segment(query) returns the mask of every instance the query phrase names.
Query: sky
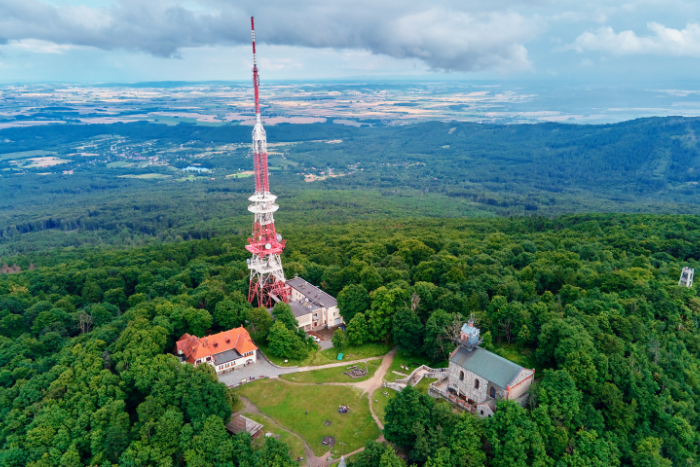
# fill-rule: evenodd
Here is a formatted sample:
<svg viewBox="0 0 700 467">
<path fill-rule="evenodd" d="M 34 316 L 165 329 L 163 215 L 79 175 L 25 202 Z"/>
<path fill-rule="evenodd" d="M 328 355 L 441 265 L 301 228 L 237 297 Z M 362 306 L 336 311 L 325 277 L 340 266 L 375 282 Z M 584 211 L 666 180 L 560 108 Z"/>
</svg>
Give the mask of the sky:
<svg viewBox="0 0 700 467">
<path fill-rule="evenodd" d="M 694 0 L 528 0 L 315 0 L 301 1 L 279 0 L 186 0 L 0 0 L 0 82 L 71 82 L 86 83 L 164 81 L 248 80 L 252 64 L 249 17 L 255 15 L 259 67 L 262 80 L 370 79 L 527 80 L 585 84 L 632 84 L 642 87 L 695 88 L 700 71 L 700 1 Z"/>
</svg>

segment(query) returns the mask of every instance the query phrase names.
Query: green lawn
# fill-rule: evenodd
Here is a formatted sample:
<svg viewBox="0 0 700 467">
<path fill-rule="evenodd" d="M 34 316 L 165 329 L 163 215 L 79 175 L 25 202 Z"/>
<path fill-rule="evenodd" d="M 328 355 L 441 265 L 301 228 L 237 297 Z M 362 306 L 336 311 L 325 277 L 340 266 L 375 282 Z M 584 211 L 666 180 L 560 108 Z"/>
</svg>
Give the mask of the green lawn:
<svg viewBox="0 0 700 467">
<path fill-rule="evenodd" d="M 107 167 L 112 168 L 116 168 L 129 167 L 133 165 L 134 164 L 124 161 L 115 161 L 107 164 Z"/>
<path fill-rule="evenodd" d="M 287 359 L 273 355 L 269 350 L 269 347 L 265 344 L 255 343 L 259 348 L 270 361 L 279 366 L 285 367 L 300 366 L 317 366 L 332 363 L 338 363 L 335 359 L 331 359 L 327 357 L 320 352 L 312 352 L 305 358 L 301 360 Z"/>
<path fill-rule="evenodd" d="M 333 436 L 337 442 L 331 453 L 335 458 L 340 455 L 340 441 L 345 443 L 345 453 L 361 448 L 370 440 L 378 439 L 380 431 L 370 414 L 367 395 L 360 397 L 360 391 L 355 388 L 346 386 L 312 385 L 293 385 L 278 379 L 257 381 L 242 387 L 241 393 L 257 406 L 262 412 L 284 427 L 293 431 L 304 438 L 316 455 L 322 455 L 330 449 L 321 443 L 324 436 Z M 337 408 L 342 404 L 350 406 L 350 412 L 345 414 L 338 413 Z M 331 421 L 330 427 L 325 425 L 325 421 Z"/>
<path fill-rule="evenodd" d="M 393 343 L 368 343 L 355 347 L 351 346 L 344 348 L 342 351 L 332 348 L 321 351 L 321 354 L 334 361 L 337 361 L 337 357 L 339 353 L 344 353 L 343 361 L 348 361 L 357 360 L 386 355 L 393 347 Z"/>
<path fill-rule="evenodd" d="M 427 378 L 425 377 L 421 379 L 421 381 L 415 386 L 414 386 L 417 390 L 426 395 L 428 394 L 428 389 L 429 385 L 438 380 L 435 378 Z"/>
<path fill-rule="evenodd" d="M 265 344 L 256 343 L 262 352 L 276 365 L 285 367 L 298 366 L 317 366 L 340 362 L 337 359 L 338 351 L 333 348 L 321 351 L 310 353 L 305 359 L 299 360 L 288 359 L 286 363 L 284 358 L 278 357 L 274 355 L 269 351 L 269 347 Z M 344 355 L 343 362 L 350 362 L 350 361 L 382 356 L 389 352 L 392 348 L 391 344 L 372 343 L 368 343 L 357 347 L 348 347 L 343 350 Z"/>
<path fill-rule="evenodd" d="M 136 175 L 137 174 L 122 175 L 117 177 L 120 178 L 125 178 L 146 179 L 162 179 L 169 178 L 172 176 L 163 174 L 155 173 L 150 173 L 148 174 L 142 174 Z"/>
<path fill-rule="evenodd" d="M 348 383 L 364 381 L 372 377 L 383 361 L 379 359 L 367 362 L 366 367 L 368 371 L 368 375 L 354 379 L 344 373 L 348 372 L 351 365 L 334 368 L 282 375 L 279 377 L 285 380 L 300 383 L 315 383 L 340 382 L 348 382 Z M 358 364 L 359 368 L 364 368 L 366 364 Z"/>
<path fill-rule="evenodd" d="M 54 156 L 58 154 L 54 151 L 38 150 L 31 150 L 33 151 L 28 151 L 8 153 L 0 154 L 0 161 L 6 160 L 19 159 L 34 157 Z"/>
<path fill-rule="evenodd" d="M 399 351 L 394 357 L 392 364 L 389 368 L 384 378 L 386 381 L 393 382 L 400 379 L 404 377 L 397 375 L 392 371 L 396 371 L 408 375 L 418 367 L 421 365 L 426 365 L 432 368 L 444 368 L 448 367 L 448 361 L 434 362 L 426 357 L 424 356 L 418 356 L 408 355 Z M 402 365 L 409 367 L 408 371 L 401 368 Z"/>
<path fill-rule="evenodd" d="M 239 399 L 233 404 L 232 409 L 233 412 L 237 412 L 242 411 L 245 407 L 242 401 Z"/>
<path fill-rule="evenodd" d="M 387 388 L 379 388 L 373 392 L 372 408 L 375 414 L 384 424 L 385 409 L 390 399 L 396 396 L 397 391 Z M 385 391 L 388 395 L 384 395 Z"/>
<path fill-rule="evenodd" d="M 249 413 L 244 413 L 243 415 L 263 425 L 263 435 L 257 438 L 253 442 L 253 449 L 259 449 L 263 447 L 265 440 L 264 434 L 268 433 L 273 433 L 280 436 L 280 441 L 283 441 L 290 449 L 289 454 L 293 461 L 301 457 L 306 457 L 303 441 L 299 437 L 280 428 L 276 425 L 268 418 L 262 415 Z"/>
</svg>

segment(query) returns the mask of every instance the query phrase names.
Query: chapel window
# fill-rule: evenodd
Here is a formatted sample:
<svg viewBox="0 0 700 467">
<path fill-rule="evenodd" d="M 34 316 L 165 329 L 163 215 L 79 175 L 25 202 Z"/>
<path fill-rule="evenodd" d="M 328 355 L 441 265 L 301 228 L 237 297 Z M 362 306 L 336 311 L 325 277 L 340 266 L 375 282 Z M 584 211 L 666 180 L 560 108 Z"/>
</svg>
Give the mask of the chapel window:
<svg viewBox="0 0 700 467">
<path fill-rule="evenodd" d="M 496 394 L 496 391 L 494 387 L 493 386 L 490 390 L 490 396 L 494 398 L 495 398 Z"/>
<path fill-rule="evenodd" d="M 464 379 L 464 372 L 462 371 L 460 371 L 459 378 L 460 381 L 463 381 Z"/>
<path fill-rule="evenodd" d="M 475 379 L 474 386 L 475 389 L 479 389 L 479 387 L 480 383 L 478 379 Z"/>
</svg>

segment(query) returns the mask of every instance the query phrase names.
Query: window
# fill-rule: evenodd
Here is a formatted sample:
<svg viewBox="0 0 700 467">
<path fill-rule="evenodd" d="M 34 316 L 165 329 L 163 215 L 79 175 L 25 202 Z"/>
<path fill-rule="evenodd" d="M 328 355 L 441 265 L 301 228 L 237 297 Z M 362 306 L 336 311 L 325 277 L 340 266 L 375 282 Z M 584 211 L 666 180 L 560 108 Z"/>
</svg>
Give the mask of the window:
<svg viewBox="0 0 700 467">
<path fill-rule="evenodd" d="M 484 411 L 482 410 L 481 409 L 480 413 L 483 417 L 484 414 Z"/>
<path fill-rule="evenodd" d="M 464 372 L 462 371 L 460 371 L 459 378 L 460 381 L 463 381 L 464 379 Z"/>
<path fill-rule="evenodd" d="M 475 389 L 479 389 L 479 387 L 480 383 L 478 379 L 475 379 L 474 386 Z"/>
<path fill-rule="evenodd" d="M 497 397 L 496 396 L 496 391 L 494 387 L 490 388 L 490 396 L 493 398 Z"/>
</svg>

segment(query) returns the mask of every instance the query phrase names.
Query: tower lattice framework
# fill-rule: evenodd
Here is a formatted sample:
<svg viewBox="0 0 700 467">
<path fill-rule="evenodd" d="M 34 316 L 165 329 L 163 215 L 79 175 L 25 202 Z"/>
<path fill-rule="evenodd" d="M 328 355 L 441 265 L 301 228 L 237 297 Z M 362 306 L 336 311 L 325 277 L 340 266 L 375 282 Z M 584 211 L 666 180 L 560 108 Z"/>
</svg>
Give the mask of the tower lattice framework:
<svg viewBox="0 0 700 467">
<path fill-rule="evenodd" d="M 254 214 L 253 237 L 248 239 L 249 244 L 245 248 L 253 255 L 248 261 L 248 267 L 250 271 L 250 281 L 248 299 L 252 304 L 257 298 L 257 306 L 271 307 L 275 302 L 280 301 L 288 302 L 289 293 L 287 288 L 280 256 L 285 247 L 286 240 L 276 233 L 273 214 L 280 208 L 275 202 L 277 197 L 270 193 L 269 186 L 266 140 L 266 134 L 261 121 L 259 99 L 259 79 L 256 59 L 254 19 L 251 18 L 253 57 L 253 78 L 255 102 L 256 122 L 252 135 L 253 143 L 253 153 L 255 176 L 255 194 L 248 199 L 253 203 L 247 209 Z"/>
</svg>

